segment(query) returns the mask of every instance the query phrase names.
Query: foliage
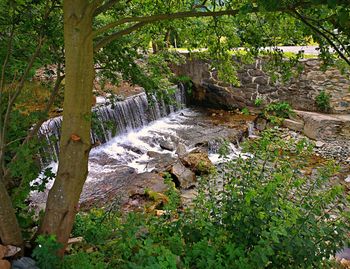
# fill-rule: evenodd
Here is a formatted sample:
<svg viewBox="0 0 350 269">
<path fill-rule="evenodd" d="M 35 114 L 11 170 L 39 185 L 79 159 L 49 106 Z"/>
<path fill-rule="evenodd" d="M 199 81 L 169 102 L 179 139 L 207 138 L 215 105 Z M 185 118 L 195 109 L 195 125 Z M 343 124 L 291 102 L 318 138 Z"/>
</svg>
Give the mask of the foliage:
<svg viewBox="0 0 350 269">
<path fill-rule="evenodd" d="M 97 252 L 90 254 L 83 252 L 77 252 L 64 257 L 62 264 L 59 267 L 59 269 L 76 269 L 80 268 L 89 269 L 108 269 L 108 267 L 104 261 L 103 259 L 103 255 Z M 51 267 L 51 269 L 57 269 L 52 267 Z"/>
<path fill-rule="evenodd" d="M 80 213 L 82 214 L 77 214 L 75 222 L 73 227 L 72 234 L 74 236 L 83 236 L 86 242 L 93 245 L 103 244 L 109 237 L 114 225 L 119 219 L 113 216 L 112 221 L 108 221 L 110 217 L 108 212 L 101 210 L 91 210 L 88 214 Z"/>
<path fill-rule="evenodd" d="M 288 58 L 286 58 L 284 53 L 281 49 L 277 48 L 273 48 L 272 50 L 263 51 L 263 54 L 265 54 L 265 58 L 262 59 L 267 62 L 262 67 L 267 71 L 273 83 L 285 83 L 294 77 L 296 77 L 301 74 L 304 66 L 300 63 L 300 59 L 304 58 L 304 54 L 303 51 L 300 51 L 296 54 L 295 54 Z"/>
<path fill-rule="evenodd" d="M 256 98 L 254 102 L 254 105 L 258 107 L 260 107 L 263 103 L 263 99 L 259 98 Z"/>
<path fill-rule="evenodd" d="M 287 118 L 293 115 L 294 113 L 293 109 L 292 108 L 288 103 L 284 102 L 274 102 L 276 103 L 271 103 L 265 107 L 265 108 L 263 112 L 264 117 L 273 123 L 278 125 L 282 123 L 283 119 Z"/>
<path fill-rule="evenodd" d="M 250 115 L 250 112 L 248 108 L 246 107 L 244 107 L 244 109 L 243 107 L 241 111 L 243 115 Z"/>
<path fill-rule="evenodd" d="M 190 94 L 192 91 L 193 84 L 191 78 L 187 76 L 176 76 L 174 77 L 173 77 L 171 81 L 176 84 L 181 83 L 185 86 L 186 89 L 188 94 Z"/>
<path fill-rule="evenodd" d="M 49 269 L 56 268 L 60 263 L 60 258 L 56 255 L 57 251 L 61 248 L 61 244 L 57 242 L 55 236 L 51 235 L 45 236 L 42 235 L 37 238 L 36 243 L 38 244 L 37 246 L 33 251 L 33 257 L 35 258 L 40 269 Z"/>
<path fill-rule="evenodd" d="M 298 141 L 282 139 L 276 130 L 263 132 L 262 138 L 245 144 L 244 149 L 252 154 L 248 159 L 240 158 L 228 161 L 222 165 L 218 172 L 200 180 L 200 190 L 193 206 L 184 210 L 180 210 L 173 207 L 160 217 L 151 216 L 140 213 L 130 213 L 122 222 L 116 215 L 110 219 L 114 224 L 106 241 L 97 246 L 96 259 L 102 261 L 111 268 L 332 268 L 330 257 L 346 243 L 349 226 L 349 214 L 344 210 L 348 205 L 344 188 L 329 180 L 338 167 L 331 162 L 320 167 L 313 173 L 304 173 L 308 169 L 308 162 L 312 155 L 312 144 L 304 139 Z M 94 259 L 90 253 L 89 260 Z"/>
<path fill-rule="evenodd" d="M 323 90 L 316 96 L 315 100 L 316 104 L 320 111 L 325 112 L 329 111 L 330 107 L 330 95 Z"/>
</svg>

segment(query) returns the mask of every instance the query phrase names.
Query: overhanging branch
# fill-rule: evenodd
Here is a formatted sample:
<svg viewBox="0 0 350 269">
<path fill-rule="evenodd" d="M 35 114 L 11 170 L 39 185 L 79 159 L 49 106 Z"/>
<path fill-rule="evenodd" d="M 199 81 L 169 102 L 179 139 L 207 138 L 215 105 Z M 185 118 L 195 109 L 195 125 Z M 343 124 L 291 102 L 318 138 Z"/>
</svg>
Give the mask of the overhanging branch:
<svg viewBox="0 0 350 269">
<path fill-rule="evenodd" d="M 350 65 L 350 61 L 342 52 L 337 46 L 331 39 L 330 37 L 308 21 L 307 19 L 296 10 L 293 11 L 293 12 L 296 16 L 298 18 L 306 25 L 311 28 L 314 32 L 322 37 L 327 40 L 327 41 L 338 54 L 340 58 L 341 58 L 349 65 Z"/>
<path fill-rule="evenodd" d="M 108 10 L 109 9 L 118 2 L 120 1 L 118 0 L 110 0 L 108 1 L 104 4 L 98 7 L 94 12 L 94 16 L 98 16 L 97 15 L 102 13 Z"/>
<path fill-rule="evenodd" d="M 131 33 L 132 32 L 137 30 L 147 24 L 147 22 L 140 22 L 130 27 L 112 34 L 102 39 L 94 46 L 94 50 L 97 51 L 108 44 L 109 43 L 123 36 Z"/>
<path fill-rule="evenodd" d="M 129 23 L 136 22 L 134 23 L 141 22 L 148 23 L 161 21 L 168 20 L 185 18 L 196 17 L 214 17 L 227 15 L 229 16 L 233 16 L 238 14 L 240 10 L 224 10 L 220 11 L 206 12 L 198 11 L 194 11 L 180 12 L 169 14 L 160 14 L 141 17 L 127 17 L 106 25 L 94 31 L 94 37 L 104 33 L 111 29 L 124 24 Z M 258 11 L 257 7 L 254 12 Z"/>
</svg>

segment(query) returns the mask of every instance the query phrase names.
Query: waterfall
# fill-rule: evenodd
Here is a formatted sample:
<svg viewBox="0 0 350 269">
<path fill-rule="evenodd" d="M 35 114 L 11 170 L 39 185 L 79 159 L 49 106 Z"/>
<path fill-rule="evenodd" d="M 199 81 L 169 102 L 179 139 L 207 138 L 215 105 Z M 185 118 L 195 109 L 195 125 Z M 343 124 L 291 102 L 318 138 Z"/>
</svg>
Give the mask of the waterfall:
<svg viewBox="0 0 350 269">
<path fill-rule="evenodd" d="M 112 139 L 115 135 L 119 135 L 146 125 L 151 122 L 176 111 L 184 107 L 186 102 L 185 95 L 185 88 L 181 83 L 176 89 L 174 94 L 171 97 L 172 103 L 166 104 L 163 100 L 159 100 L 154 96 L 147 96 L 144 92 L 127 98 L 123 101 L 119 101 L 112 104 L 103 104 L 93 108 L 93 127 L 91 133 L 91 140 L 92 144 L 102 144 Z M 38 133 L 39 139 L 46 141 L 46 146 L 39 151 L 42 168 L 43 167 L 53 161 L 57 161 L 59 152 L 59 148 L 60 130 L 62 121 L 62 117 L 55 117 L 43 123 Z"/>
</svg>

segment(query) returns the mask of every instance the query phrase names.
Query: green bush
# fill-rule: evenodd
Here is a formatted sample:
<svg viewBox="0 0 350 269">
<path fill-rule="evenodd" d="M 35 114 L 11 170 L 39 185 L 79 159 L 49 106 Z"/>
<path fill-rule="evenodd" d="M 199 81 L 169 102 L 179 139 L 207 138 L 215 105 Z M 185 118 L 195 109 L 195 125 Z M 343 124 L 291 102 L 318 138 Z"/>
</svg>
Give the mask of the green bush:
<svg viewBox="0 0 350 269">
<path fill-rule="evenodd" d="M 250 158 L 231 160 L 222 165 L 216 172 L 207 177 L 200 179 L 199 193 L 193 205 L 184 210 L 174 207 L 168 208 L 162 216 L 139 213 L 131 213 L 121 222 L 110 219 L 114 224 L 109 236 L 96 246 L 98 262 L 104 262 L 108 268 L 237 268 L 332 268 L 330 257 L 346 243 L 349 231 L 349 214 L 346 210 L 348 204 L 343 187 L 330 182 L 330 178 L 336 170 L 336 166 L 331 162 L 310 173 L 304 173 L 309 169 L 308 164 L 312 154 L 312 145 L 306 140 L 295 141 L 282 139 L 276 130 L 264 132 L 261 139 L 252 141 L 244 145 L 244 150 L 251 153 Z M 175 202 L 178 198 L 174 191 L 171 196 Z M 94 258 L 90 254 L 89 260 L 94 263 Z"/>
<path fill-rule="evenodd" d="M 316 96 L 315 100 L 316 104 L 320 111 L 324 112 L 328 112 L 330 108 L 330 95 L 323 90 Z"/>
</svg>

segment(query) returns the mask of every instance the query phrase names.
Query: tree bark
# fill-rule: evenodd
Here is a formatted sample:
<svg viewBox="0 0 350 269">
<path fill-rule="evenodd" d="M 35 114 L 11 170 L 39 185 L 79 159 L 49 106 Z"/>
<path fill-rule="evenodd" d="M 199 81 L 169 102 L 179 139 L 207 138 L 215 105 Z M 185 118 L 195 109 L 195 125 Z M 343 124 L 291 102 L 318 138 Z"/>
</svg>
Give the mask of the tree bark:
<svg viewBox="0 0 350 269">
<path fill-rule="evenodd" d="M 40 229 L 40 233 L 56 235 L 59 242 L 65 245 L 70 235 L 76 213 L 80 195 L 88 172 L 88 158 L 91 147 L 90 135 L 91 121 L 91 104 L 94 74 L 93 63 L 93 47 L 92 22 L 94 7 L 89 1 L 83 0 L 65 0 L 63 5 L 64 19 L 65 63 L 66 78 L 65 79 L 65 91 L 63 109 L 63 119 L 60 144 L 59 166 L 55 182 L 49 193 L 44 219 Z"/>
<path fill-rule="evenodd" d="M 20 227 L 16 217 L 15 211 L 13 207 L 11 199 L 4 185 L 2 175 L 0 175 L 0 223 L 1 221 L 0 228 L 0 237 L 1 241 L 0 242 L 4 245 L 13 245 L 21 247 L 23 246 L 23 241 Z"/>
</svg>

